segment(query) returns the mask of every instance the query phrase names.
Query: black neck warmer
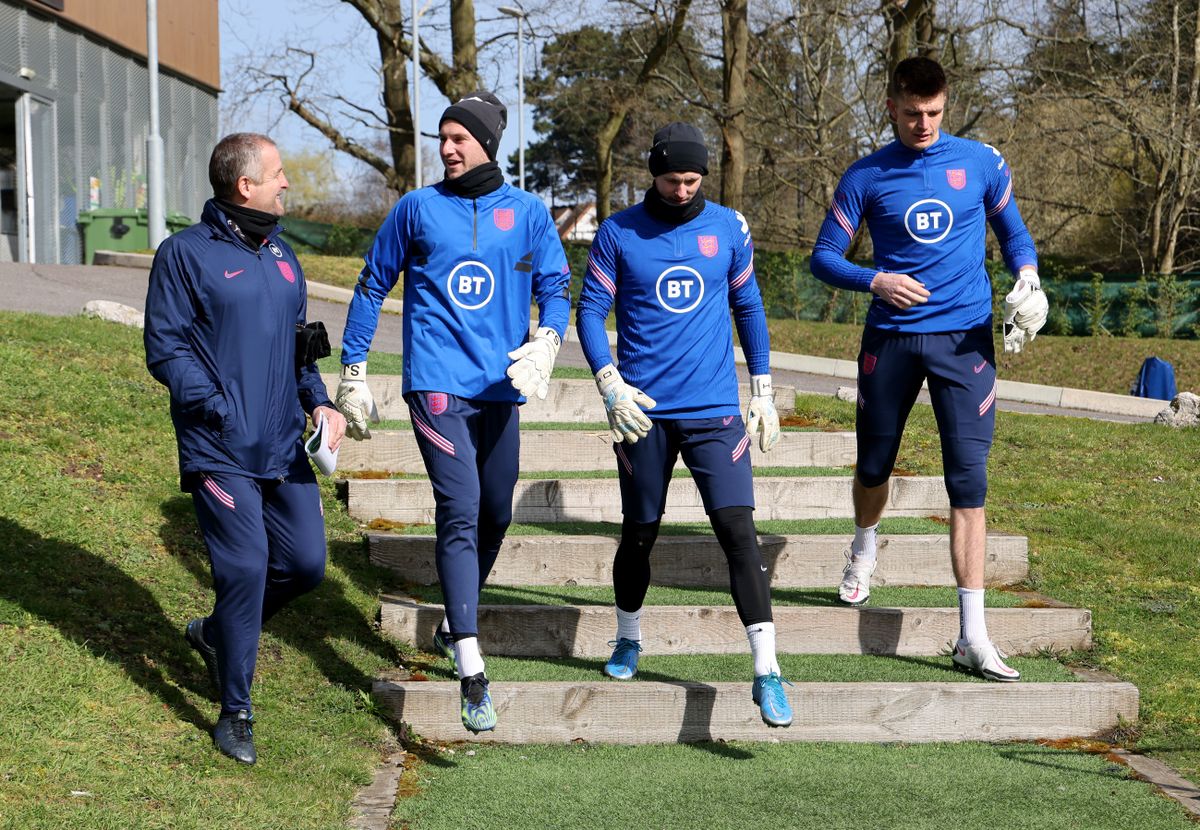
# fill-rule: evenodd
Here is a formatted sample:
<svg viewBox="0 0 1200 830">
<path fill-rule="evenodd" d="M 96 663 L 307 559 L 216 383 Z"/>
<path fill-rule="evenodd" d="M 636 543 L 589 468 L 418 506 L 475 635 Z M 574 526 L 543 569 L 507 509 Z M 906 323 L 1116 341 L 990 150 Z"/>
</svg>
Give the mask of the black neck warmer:
<svg viewBox="0 0 1200 830">
<path fill-rule="evenodd" d="M 705 202 L 701 187 L 690 201 L 682 204 L 677 204 L 666 201 L 658 191 L 656 187 L 652 185 L 647 191 L 644 198 L 644 203 L 647 210 L 653 217 L 665 223 L 673 225 L 682 225 L 697 217 L 704 210 Z"/>
<path fill-rule="evenodd" d="M 452 193 L 463 198 L 474 199 L 492 192 L 500 188 L 504 183 L 504 179 L 498 163 L 493 160 L 479 165 L 454 179 L 444 178 L 443 185 Z"/>
<path fill-rule="evenodd" d="M 279 222 L 279 217 L 273 214 L 250 208 L 243 205 L 237 205 L 224 199 L 217 198 L 217 204 L 228 220 L 232 220 L 235 225 L 235 232 L 240 232 L 246 239 L 252 247 L 257 248 L 261 246 Z"/>
</svg>

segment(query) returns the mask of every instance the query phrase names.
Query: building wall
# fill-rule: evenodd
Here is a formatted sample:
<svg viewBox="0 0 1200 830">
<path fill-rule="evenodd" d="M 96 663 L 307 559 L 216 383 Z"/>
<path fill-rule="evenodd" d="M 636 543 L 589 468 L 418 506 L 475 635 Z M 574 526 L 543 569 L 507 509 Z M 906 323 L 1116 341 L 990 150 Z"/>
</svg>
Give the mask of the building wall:
<svg viewBox="0 0 1200 830">
<path fill-rule="evenodd" d="M 215 90 L 220 88 L 218 0 L 158 0 L 157 6 L 160 64 Z M 146 3 L 142 0 L 61 0 L 57 2 L 42 0 L 22 0 L 31 11 L 53 16 L 87 30 L 140 56 L 147 57 Z"/>
<path fill-rule="evenodd" d="M 37 12 L 23 0 L 0 0 L 0 80 L 15 78 L 22 68 L 34 69 L 34 85 L 28 91 L 51 100 L 56 148 L 42 148 L 34 162 L 35 179 L 56 182 L 52 212 L 39 212 L 37 261 L 55 261 L 49 241 L 57 235 L 58 261 L 69 264 L 81 262 L 82 250 L 77 222 L 78 212 L 95 207 L 132 209 L 146 206 L 146 141 L 149 117 L 149 81 L 145 63 L 89 34 L 78 31 L 53 15 Z M 159 72 L 160 129 L 164 144 L 167 212 L 181 213 L 196 221 L 210 189 L 207 182 L 207 159 L 217 138 L 218 110 L 215 91 L 167 72 Z M 144 4 L 125 2 L 123 8 L 141 7 L 144 33 Z M 85 4 L 65 2 L 66 9 Z M 54 228 L 40 227 L 48 221 Z"/>
</svg>

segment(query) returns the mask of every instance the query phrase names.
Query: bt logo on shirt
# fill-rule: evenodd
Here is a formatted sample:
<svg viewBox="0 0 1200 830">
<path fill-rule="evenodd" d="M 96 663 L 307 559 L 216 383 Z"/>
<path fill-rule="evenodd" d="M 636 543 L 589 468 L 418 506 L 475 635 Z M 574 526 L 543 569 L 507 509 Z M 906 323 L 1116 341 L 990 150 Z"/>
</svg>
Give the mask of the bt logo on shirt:
<svg viewBox="0 0 1200 830">
<path fill-rule="evenodd" d="M 656 285 L 656 292 L 659 303 L 669 312 L 683 314 L 694 310 L 702 300 L 704 293 L 704 282 L 699 272 L 689 266 L 673 266 L 663 271 L 658 278 Z"/>
<path fill-rule="evenodd" d="M 950 207 L 943 201 L 936 199 L 925 199 L 912 204 L 905 213 L 904 222 L 908 234 L 917 242 L 925 244 L 932 244 L 942 241 L 951 230 L 954 218 Z"/>
<path fill-rule="evenodd" d="M 446 284 L 448 295 L 455 304 L 466 310 L 476 310 L 487 305 L 493 297 L 495 286 L 495 278 L 490 268 L 482 262 L 471 260 L 460 263 L 451 271 Z"/>
</svg>

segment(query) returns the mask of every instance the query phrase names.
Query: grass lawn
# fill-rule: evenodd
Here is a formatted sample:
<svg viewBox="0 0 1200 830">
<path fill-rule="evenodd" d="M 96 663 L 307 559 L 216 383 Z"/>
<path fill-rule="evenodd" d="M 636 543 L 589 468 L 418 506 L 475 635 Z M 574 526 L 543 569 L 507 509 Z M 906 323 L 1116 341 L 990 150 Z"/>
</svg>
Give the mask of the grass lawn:
<svg viewBox="0 0 1200 830">
<path fill-rule="evenodd" d="M 216 754 L 207 735 L 217 715 L 201 661 L 181 640 L 183 624 L 211 607 L 210 577 L 188 497 L 179 492 L 166 392 L 144 371 L 140 332 L 95 320 L 0 314 L 0 355 L 7 366 L 0 429 L 0 660 L 5 694 L 0 697 L 0 828 L 165 828 L 342 828 L 355 790 L 369 782 L 390 728 L 368 695 L 372 678 L 400 663 L 428 660 L 379 634 L 378 599 L 395 581 L 367 563 L 359 530 L 323 484 L 331 555 L 326 583 L 267 625 L 254 684 L 260 764 L 246 769 Z M 679 747 L 419 747 L 403 785 L 394 827 L 743 827 L 749 824 L 821 828 L 977 826 L 1123 828 L 1191 828 L 1182 810 L 1085 745 L 1056 750 L 1028 744 L 903 746 L 709 744 Z M 1200 778 L 1200 590 L 1196 574 L 1195 517 L 1200 504 L 1195 432 L 1001 413 L 992 466 L 992 528 L 1029 535 L 1033 589 L 1093 610 L 1097 646 L 1070 660 L 1107 669 L 1141 687 L 1142 719 L 1119 738 Z M 929 411 L 919 407 L 901 457 L 902 466 L 919 474 L 938 473 L 937 446 Z M 801 398 L 800 412 L 821 426 L 850 427 L 853 407 L 831 399 Z M 702 656 L 656 659 L 656 672 L 745 672 L 745 656 L 732 655 L 727 669 Z M 847 665 L 787 656 L 788 671 L 798 680 L 847 675 Z M 499 659 L 490 663 L 499 679 L 548 669 Z M 861 674 L 934 668 L 864 662 Z M 1062 674 L 1055 660 L 1034 657 L 1021 669 Z M 567 676 L 594 676 L 595 666 L 554 667 Z"/>
</svg>

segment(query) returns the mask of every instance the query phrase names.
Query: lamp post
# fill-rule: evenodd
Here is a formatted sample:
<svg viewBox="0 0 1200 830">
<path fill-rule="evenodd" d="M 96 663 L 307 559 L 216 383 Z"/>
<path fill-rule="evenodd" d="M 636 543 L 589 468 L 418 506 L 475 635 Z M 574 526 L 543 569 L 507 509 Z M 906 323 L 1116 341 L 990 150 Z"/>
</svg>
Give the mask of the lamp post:
<svg viewBox="0 0 1200 830">
<path fill-rule="evenodd" d="M 413 34 L 412 55 L 412 72 L 413 84 L 412 109 L 414 130 L 413 135 L 415 165 L 414 174 L 414 186 L 418 189 L 423 186 L 422 177 L 422 158 L 420 142 L 421 138 L 420 125 L 420 59 L 419 22 L 418 0 L 412 0 L 412 30 Z"/>
<path fill-rule="evenodd" d="M 519 188 L 525 190 L 525 144 L 524 121 L 524 97 L 523 78 L 524 74 L 523 59 L 523 23 L 527 20 L 528 14 L 518 6 L 499 6 L 498 11 L 517 20 L 518 85 L 518 135 L 519 147 L 518 160 Z"/>
<path fill-rule="evenodd" d="M 160 123 L 159 102 L 157 0 L 147 0 L 147 49 L 149 88 L 149 121 L 147 139 L 147 191 L 148 243 L 155 251 L 167 236 L 165 218 L 165 194 L 163 142 L 159 131 Z"/>
</svg>

